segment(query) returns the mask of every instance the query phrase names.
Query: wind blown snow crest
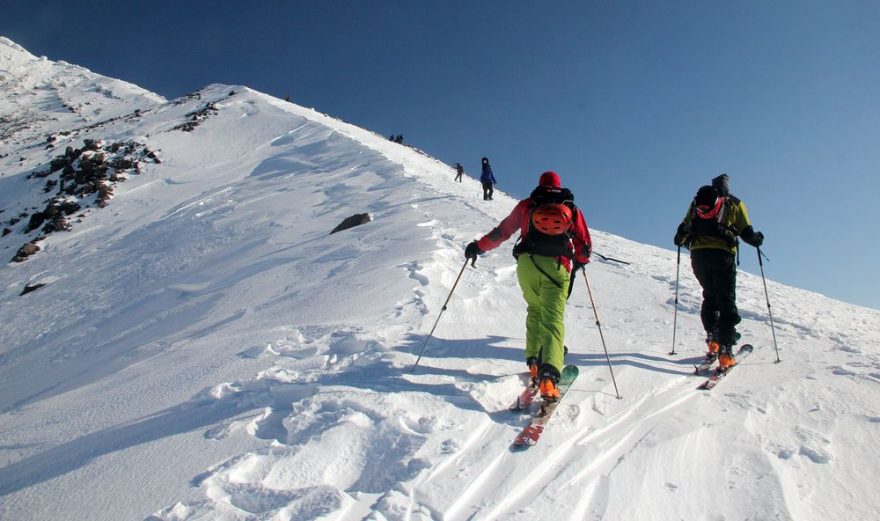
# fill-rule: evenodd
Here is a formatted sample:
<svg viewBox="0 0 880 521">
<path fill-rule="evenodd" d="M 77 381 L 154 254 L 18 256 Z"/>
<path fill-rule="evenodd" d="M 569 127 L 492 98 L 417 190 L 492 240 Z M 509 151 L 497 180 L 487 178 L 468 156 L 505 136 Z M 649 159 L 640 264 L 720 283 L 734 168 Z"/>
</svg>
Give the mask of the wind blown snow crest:
<svg viewBox="0 0 880 521">
<path fill-rule="evenodd" d="M 761 278 L 741 272 L 738 293 L 744 337 L 758 349 L 712 393 L 700 393 L 690 365 L 702 351 L 699 287 L 682 261 L 677 358 L 670 355 L 676 254 L 595 231 L 596 251 L 632 264 L 595 261 L 587 269 L 622 399 L 616 400 L 584 282 L 578 279 L 566 316 L 569 358 L 582 372 L 539 445 L 523 453 L 509 448 L 525 419 L 506 410 L 522 386 L 524 309 L 509 248 L 501 247 L 466 269 L 416 372 L 410 370 L 463 264 L 462 247 L 504 217 L 516 201 L 502 194 L 486 204 L 475 180 L 453 183 L 454 170 L 415 150 L 322 114 L 238 86 L 213 85 L 170 103 L 138 89 L 103 94 L 85 86 L 105 81 L 83 69 L 36 58 L 7 40 L 0 40 L 2 72 L 4 114 L 0 181 L 19 189 L 0 192 L 0 209 L 46 197 L 26 191 L 23 177 L 84 137 L 140 142 L 162 158 L 118 186 L 108 208 L 88 212 L 70 231 L 51 234 L 28 261 L 0 268 L 0 479 L 0 518 L 25 520 L 45 518 L 187 520 L 315 519 L 336 520 L 592 519 L 597 520 L 870 518 L 879 506 L 871 478 L 880 466 L 876 393 L 880 378 L 880 313 L 768 281 L 782 362 L 777 365 Z M 373 222 L 329 236 L 344 217 L 364 212 L 374 215 Z M 0 245 L 10 250 L 23 232 L 18 227 Z M 21 287 L 30 281 L 46 285 L 20 298 Z M 589 196 L 577 200 L 590 219 Z M 96 115 L 96 94 L 108 101 Z"/>
</svg>

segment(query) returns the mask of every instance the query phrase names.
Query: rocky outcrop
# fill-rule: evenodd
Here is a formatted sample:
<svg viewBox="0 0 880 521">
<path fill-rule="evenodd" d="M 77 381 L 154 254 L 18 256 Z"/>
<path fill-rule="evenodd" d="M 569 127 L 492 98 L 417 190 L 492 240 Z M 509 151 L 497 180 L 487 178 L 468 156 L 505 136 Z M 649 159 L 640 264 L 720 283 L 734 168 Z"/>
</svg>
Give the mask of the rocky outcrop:
<svg viewBox="0 0 880 521">
<path fill-rule="evenodd" d="M 24 212 L 6 221 L 3 236 L 13 233 L 11 227 L 26 219 L 23 233 L 28 234 L 38 230 L 42 237 L 57 231 L 66 231 L 72 227 L 68 217 L 91 207 L 103 208 L 107 206 L 114 193 L 114 185 L 125 180 L 128 175 L 138 175 L 142 162 L 161 163 L 156 152 L 137 142 L 117 142 L 107 146 L 102 139 L 85 138 L 81 148 L 67 146 L 63 155 L 54 156 L 44 167 L 35 169 L 27 178 L 32 179 L 44 179 L 43 192 L 54 193 L 42 209 L 34 208 L 35 212 Z M 33 239 L 19 249 L 12 261 L 21 262 L 40 250 Z"/>
<path fill-rule="evenodd" d="M 216 106 L 212 101 L 200 109 L 186 114 L 187 121 L 172 128 L 172 130 L 181 130 L 185 132 L 191 132 L 204 121 L 208 119 L 211 116 L 219 112 Z"/>
</svg>

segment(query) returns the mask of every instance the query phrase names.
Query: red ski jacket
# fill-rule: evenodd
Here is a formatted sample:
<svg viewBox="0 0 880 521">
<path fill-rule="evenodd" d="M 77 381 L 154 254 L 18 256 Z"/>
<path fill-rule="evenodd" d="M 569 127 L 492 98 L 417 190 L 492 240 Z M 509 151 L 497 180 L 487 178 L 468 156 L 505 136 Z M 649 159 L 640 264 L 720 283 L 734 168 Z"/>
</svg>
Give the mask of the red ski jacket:
<svg viewBox="0 0 880 521">
<path fill-rule="evenodd" d="M 515 231 L 519 230 L 522 237 L 528 233 L 530 209 L 533 204 L 532 198 L 526 198 L 518 203 L 507 217 L 486 235 L 477 241 L 477 246 L 485 252 L 496 248 L 508 239 Z M 588 228 L 581 211 L 577 210 L 574 214 L 570 231 L 574 248 L 575 259 L 582 264 L 588 263 L 592 245 Z M 571 267 L 570 258 L 561 255 L 558 260 L 571 273 Z"/>
</svg>

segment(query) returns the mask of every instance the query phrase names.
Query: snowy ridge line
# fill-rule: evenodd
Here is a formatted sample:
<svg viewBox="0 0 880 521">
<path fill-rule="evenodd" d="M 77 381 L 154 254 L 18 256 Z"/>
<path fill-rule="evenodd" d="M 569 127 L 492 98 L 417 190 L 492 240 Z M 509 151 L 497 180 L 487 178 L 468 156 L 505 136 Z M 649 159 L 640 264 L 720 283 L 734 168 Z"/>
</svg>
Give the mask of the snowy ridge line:
<svg viewBox="0 0 880 521">
<path fill-rule="evenodd" d="M 450 190 L 454 190 L 460 194 L 466 192 L 472 196 L 460 198 L 467 207 L 499 220 L 506 216 L 515 201 L 502 190 L 495 190 L 499 198 L 496 205 L 490 206 L 478 203 L 476 195 L 480 189 L 478 179 L 466 176 L 463 183 L 453 183 L 454 169 L 434 158 L 414 149 L 392 142 L 385 137 L 314 110 L 285 103 L 266 95 L 252 91 L 266 97 L 268 101 L 286 110 L 303 116 L 313 121 L 333 125 L 339 133 L 381 154 L 391 161 L 401 165 L 405 176 L 412 176 L 409 171 L 416 168 L 419 173 L 418 179 L 435 193 L 444 198 L 450 197 Z M 463 248 L 463 243 L 457 246 Z"/>
</svg>

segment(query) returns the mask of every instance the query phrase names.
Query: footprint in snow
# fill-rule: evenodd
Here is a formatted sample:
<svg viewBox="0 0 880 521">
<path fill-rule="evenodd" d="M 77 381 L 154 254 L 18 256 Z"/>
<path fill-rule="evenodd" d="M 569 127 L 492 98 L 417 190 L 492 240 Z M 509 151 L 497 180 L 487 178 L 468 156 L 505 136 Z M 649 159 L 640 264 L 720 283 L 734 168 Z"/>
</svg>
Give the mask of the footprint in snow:
<svg viewBox="0 0 880 521">
<path fill-rule="evenodd" d="M 838 366 L 832 366 L 829 368 L 833 374 L 843 376 L 856 376 L 857 373 L 851 370 Z"/>
<path fill-rule="evenodd" d="M 833 459 L 831 454 L 823 449 L 804 445 L 799 449 L 799 454 L 806 457 L 814 463 L 821 464 L 827 464 Z"/>
</svg>

